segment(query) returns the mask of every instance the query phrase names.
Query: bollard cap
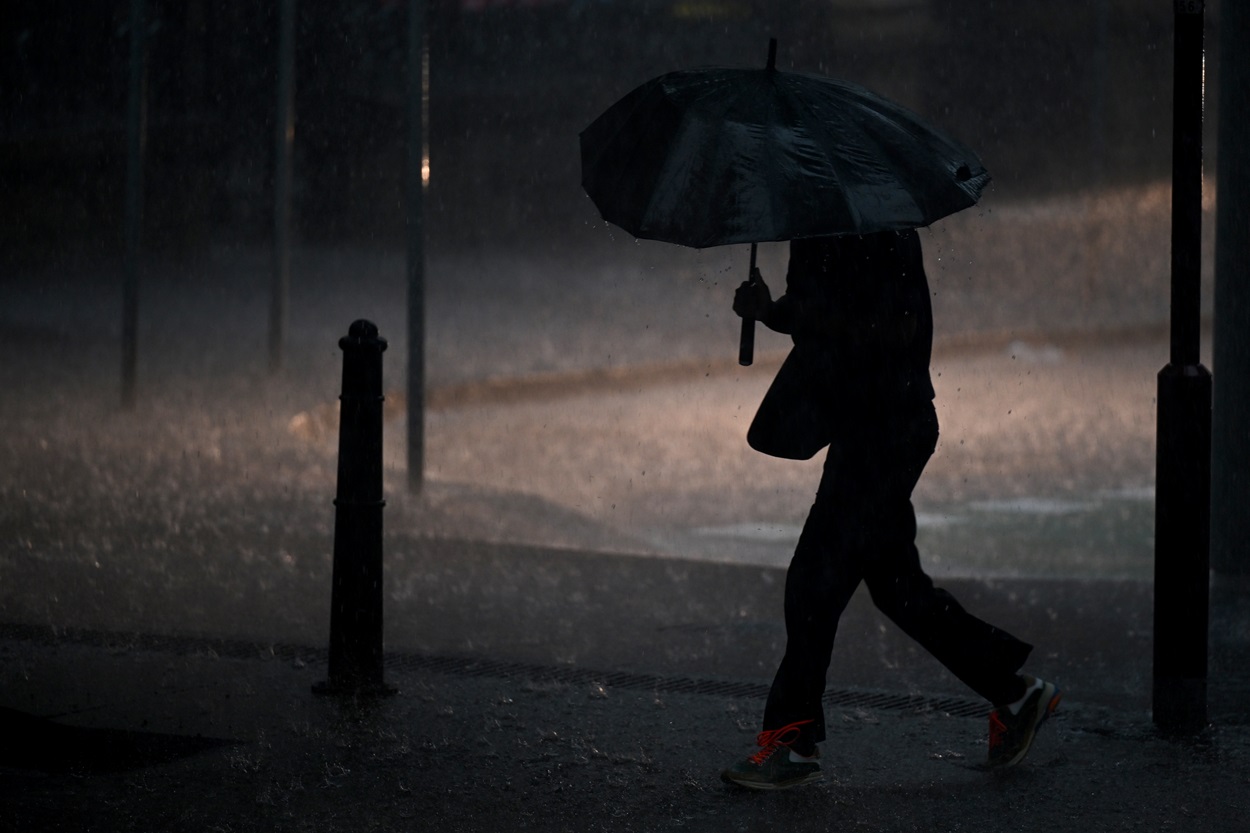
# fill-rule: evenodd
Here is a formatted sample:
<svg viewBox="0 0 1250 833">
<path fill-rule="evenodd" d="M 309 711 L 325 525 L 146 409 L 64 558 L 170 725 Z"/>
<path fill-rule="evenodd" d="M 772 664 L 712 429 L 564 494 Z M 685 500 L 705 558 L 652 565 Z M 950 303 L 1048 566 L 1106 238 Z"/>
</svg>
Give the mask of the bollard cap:
<svg viewBox="0 0 1250 833">
<path fill-rule="evenodd" d="M 374 349 L 380 352 L 385 351 L 388 345 L 386 339 L 379 336 L 378 327 L 372 322 L 365 319 L 358 319 L 350 325 L 348 334 L 339 341 L 340 348 L 344 350 L 353 349 Z"/>
</svg>

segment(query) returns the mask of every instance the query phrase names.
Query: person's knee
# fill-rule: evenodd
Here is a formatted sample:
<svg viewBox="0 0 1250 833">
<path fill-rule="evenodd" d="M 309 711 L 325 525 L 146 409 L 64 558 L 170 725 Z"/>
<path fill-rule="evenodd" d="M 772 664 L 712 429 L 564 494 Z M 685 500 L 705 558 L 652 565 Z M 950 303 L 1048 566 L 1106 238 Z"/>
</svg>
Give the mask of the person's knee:
<svg viewBox="0 0 1250 833">
<path fill-rule="evenodd" d="M 893 572 L 874 572 L 866 576 L 866 583 L 875 606 L 894 621 L 909 619 L 923 619 L 941 608 L 947 601 L 955 601 L 945 591 L 935 588 L 927 575 L 918 569 Z"/>
</svg>

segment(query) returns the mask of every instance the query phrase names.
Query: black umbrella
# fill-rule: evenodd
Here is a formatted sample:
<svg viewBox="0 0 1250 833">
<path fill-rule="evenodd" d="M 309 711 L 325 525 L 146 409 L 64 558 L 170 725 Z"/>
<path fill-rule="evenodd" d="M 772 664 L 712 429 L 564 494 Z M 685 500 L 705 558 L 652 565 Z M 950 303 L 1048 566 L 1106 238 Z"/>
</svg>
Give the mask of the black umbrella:
<svg viewBox="0 0 1250 833">
<path fill-rule="evenodd" d="M 915 113 L 856 84 L 819 75 L 775 70 L 776 40 L 772 40 L 765 69 L 711 68 L 673 72 L 648 81 L 615 103 L 581 133 L 582 185 L 605 219 L 638 237 L 700 248 L 733 243 L 752 243 L 752 268 L 757 242 L 921 227 L 976 203 L 990 176 L 974 152 L 923 122 Z M 754 322 L 743 321 L 743 364 L 749 364 Z"/>
</svg>

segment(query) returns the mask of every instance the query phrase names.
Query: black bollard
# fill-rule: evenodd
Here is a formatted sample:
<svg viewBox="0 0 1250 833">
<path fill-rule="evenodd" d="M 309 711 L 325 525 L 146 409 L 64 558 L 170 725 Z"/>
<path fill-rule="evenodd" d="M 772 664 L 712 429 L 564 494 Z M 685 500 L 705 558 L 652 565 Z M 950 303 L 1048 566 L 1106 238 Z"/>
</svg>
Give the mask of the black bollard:
<svg viewBox="0 0 1250 833">
<path fill-rule="evenodd" d="M 372 322 L 357 319 L 339 344 L 344 353 L 341 403 L 331 605 L 328 680 L 313 687 L 315 692 L 329 694 L 373 695 L 394 693 L 383 681 L 383 610 L 382 513 L 384 505 L 382 485 L 382 354 L 388 345 Z"/>
</svg>

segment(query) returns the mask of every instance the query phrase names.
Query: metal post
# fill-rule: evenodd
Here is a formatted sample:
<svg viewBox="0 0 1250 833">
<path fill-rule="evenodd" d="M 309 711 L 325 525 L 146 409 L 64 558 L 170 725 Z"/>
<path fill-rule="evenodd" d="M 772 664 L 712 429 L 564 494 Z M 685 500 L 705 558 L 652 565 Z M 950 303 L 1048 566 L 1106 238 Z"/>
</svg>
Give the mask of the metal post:
<svg viewBox="0 0 1250 833">
<path fill-rule="evenodd" d="M 1212 376 L 1200 363 L 1200 302 L 1204 11 L 1202 0 L 1175 0 L 1175 18 L 1172 243 L 1172 302 L 1171 363 L 1158 374 L 1153 711 L 1155 725 L 1167 732 L 1194 732 L 1206 725 L 1208 652 Z"/>
<path fill-rule="evenodd" d="M 278 26 L 277 102 L 275 120 L 274 233 L 269 328 L 269 366 L 272 373 L 283 366 L 283 350 L 287 328 L 290 267 L 293 162 L 296 0 L 280 0 Z"/>
<path fill-rule="evenodd" d="M 1244 48 L 1250 37 L 1250 6 L 1243 2 L 1222 3 L 1220 18 L 1219 106 L 1214 306 L 1215 310 L 1213 364 L 1220 380 L 1214 391 L 1211 566 L 1218 577 L 1250 579 L 1250 477 L 1250 260 L 1250 53 Z"/>
<path fill-rule="evenodd" d="M 328 680 L 314 687 L 317 693 L 374 695 L 394 693 L 383 681 L 383 576 L 382 513 L 384 508 L 382 470 L 382 354 L 388 345 L 372 322 L 360 319 L 351 325 L 348 335 L 338 341 L 344 355 L 341 403 L 331 606 Z"/>
<path fill-rule="evenodd" d="M 424 192 L 425 182 L 425 97 L 427 84 L 425 54 L 425 17 L 424 0 L 409 0 L 407 57 L 408 67 L 406 96 L 408 120 L 406 188 L 408 328 L 407 431 L 407 480 L 409 492 L 415 494 L 421 491 L 424 483 L 425 403 L 425 341 L 426 337 Z"/>
<path fill-rule="evenodd" d="M 145 0 L 131 0 L 130 23 L 125 229 L 122 325 L 122 407 L 128 410 L 134 409 L 136 398 L 138 306 L 140 269 L 140 250 L 143 210 L 143 171 L 146 130 L 146 23 Z"/>
</svg>

